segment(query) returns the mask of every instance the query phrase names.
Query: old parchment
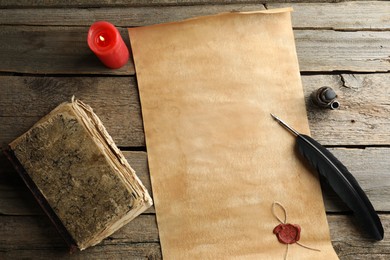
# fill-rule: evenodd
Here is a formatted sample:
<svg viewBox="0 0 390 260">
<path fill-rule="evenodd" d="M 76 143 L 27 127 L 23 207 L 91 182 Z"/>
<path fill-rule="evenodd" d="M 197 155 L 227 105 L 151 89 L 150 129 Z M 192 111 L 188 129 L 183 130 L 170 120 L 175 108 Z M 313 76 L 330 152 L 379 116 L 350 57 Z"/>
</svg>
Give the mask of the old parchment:
<svg viewBox="0 0 390 260">
<path fill-rule="evenodd" d="M 231 258 L 274 259 L 284 259 L 287 245 L 279 243 L 272 231 L 279 223 L 271 211 L 272 203 L 277 201 L 284 205 L 288 215 L 287 222 L 300 225 L 302 229 L 300 242 L 321 251 L 313 251 L 294 244 L 289 246 L 287 259 L 338 259 L 330 243 L 328 227 L 319 184 L 317 177 L 301 163 L 294 150 L 294 137 L 270 118 L 270 112 L 274 113 L 303 133 L 309 133 L 308 124 L 295 47 L 289 9 L 274 10 L 248 13 L 229 13 L 172 23 L 129 29 L 130 37 L 140 94 L 151 178 L 163 255 L 164 259 L 227 259 Z"/>
</svg>

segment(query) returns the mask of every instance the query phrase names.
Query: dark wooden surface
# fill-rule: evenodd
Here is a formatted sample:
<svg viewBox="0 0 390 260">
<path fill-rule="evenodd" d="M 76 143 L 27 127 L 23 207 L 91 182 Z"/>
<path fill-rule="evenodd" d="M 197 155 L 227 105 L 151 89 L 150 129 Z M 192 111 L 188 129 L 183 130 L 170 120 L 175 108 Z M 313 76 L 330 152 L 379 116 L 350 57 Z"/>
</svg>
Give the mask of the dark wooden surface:
<svg viewBox="0 0 390 260">
<path fill-rule="evenodd" d="M 293 24 L 304 89 L 306 96 L 320 86 L 329 85 L 338 93 L 341 107 L 336 111 L 318 109 L 307 101 L 307 108 L 312 136 L 329 147 L 347 166 L 356 177 L 378 211 L 385 228 L 385 239 L 380 242 L 373 242 L 363 234 L 348 210 L 326 186 L 323 190 L 333 245 L 341 259 L 388 259 L 390 254 L 390 124 L 390 3 L 385 1 L 290 1 L 250 1 L 232 0 L 223 2 L 211 0 L 161 1 L 107 1 L 103 0 L 77 1 L 49 1 L 45 0 L 27 1 L 0 1 L 0 144 L 4 145 L 28 129 L 39 119 L 60 103 L 74 95 L 93 107 L 144 183 L 151 193 L 140 105 L 134 69 L 132 62 L 118 70 L 106 69 L 89 50 L 86 43 L 86 35 L 90 24 L 97 20 L 107 20 L 118 26 L 127 44 L 129 44 L 126 28 L 178 20 L 197 16 L 229 11 L 246 11 L 289 6 L 294 7 Z M 98 245 L 77 254 L 69 255 L 63 242 L 45 217 L 6 159 L 0 155 L 0 259 L 46 259 L 63 258 L 86 259 L 161 259 L 161 255 L 155 213 L 152 208 Z"/>
</svg>

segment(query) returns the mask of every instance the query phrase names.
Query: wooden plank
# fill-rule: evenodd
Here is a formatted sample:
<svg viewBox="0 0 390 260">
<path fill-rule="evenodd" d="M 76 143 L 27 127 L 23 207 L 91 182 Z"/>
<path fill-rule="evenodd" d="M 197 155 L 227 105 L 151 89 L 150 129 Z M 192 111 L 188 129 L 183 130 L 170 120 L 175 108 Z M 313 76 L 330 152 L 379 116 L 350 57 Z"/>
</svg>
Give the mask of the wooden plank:
<svg viewBox="0 0 390 260">
<path fill-rule="evenodd" d="M 158 230 L 156 224 L 155 215 L 141 215 L 100 244 L 85 251 L 76 253 L 75 255 L 70 256 L 67 252 L 65 247 L 59 236 L 51 226 L 47 219 L 36 216 L 34 217 L 22 217 L 0 216 L 0 254 L 0 258 L 10 259 L 16 256 L 19 258 L 23 256 L 31 257 L 31 255 L 59 259 L 77 258 L 88 259 L 115 259 L 121 256 L 128 258 L 136 257 L 135 259 L 146 257 L 153 259 L 161 259 L 160 248 L 158 242 Z M 376 243 L 367 238 L 350 216 L 340 215 L 328 215 L 328 219 L 332 241 L 336 251 L 341 259 L 385 259 L 384 257 L 390 253 L 390 241 L 389 237 L 390 219 L 390 215 L 381 213 L 380 217 L 384 225 L 385 233 L 384 240 L 379 243 Z"/>
<path fill-rule="evenodd" d="M 239 4 L 217 5 L 168 6 L 163 7 L 159 6 L 150 6 L 111 8 L 58 8 L 0 9 L 0 25 L 17 25 L 68 26 L 89 26 L 94 22 L 98 20 L 106 20 L 118 26 L 123 27 L 143 26 L 148 25 L 182 20 L 189 18 L 225 12 L 238 11 L 252 11 L 264 9 L 264 5 L 257 3 L 252 4 L 244 3 Z M 267 5 L 268 9 L 284 7 L 293 7 L 294 11 L 292 15 L 293 27 L 301 29 L 315 29 L 360 30 L 389 30 L 390 26 L 389 22 L 390 18 L 390 2 L 366 1 L 362 2 L 320 3 L 282 3 L 284 4 L 271 3 Z"/>
<path fill-rule="evenodd" d="M 0 259 L 58 259 L 87 260 L 114 259 L 149 260 L 162 259 L 160 244 L 158 243 L 136 243 L 130 244 L 123 245 L 119 244 L 113 245 L 107 245 L 103 246 L 99 245 L 81 252 L 78 252 L 70 255 L 64 247 L 58 248 L 51 247 L 47 248 L 41 248 L 37 249 L 31 248 L 14 249 L 0 250 Z"/>
<path fill-rule="evenodd" d="M 24 257 L 30 258 L 32 255 L 41 259 L 66 259 L 70 258 L 83 259 L 101 259 L 102 255 L 106 259 L 115 259 L 119 258 L 128 259 L 161 259 L 161 254 L 155 215 L 141 215 L 133 220 L 125 226 L 98 245 L 87 250 L 70 255 L 65 243 L 47 218 L 37 217 L 10 217 L 0 216 L 0 259 L 19 259 Z"/>
<path fill-rule="evenodd" d="M 390 95 L 390 73 L 385 74 L 351 74 L 303 76 L 302 79 L 304 87 L 310 127 L 313 137 L 321 143 L 329 145 L 390 145 L 390 136 L 389 132 L 390 126 L 390 103 L 389 99 Z M 318 108 L 312 104 L 309 99 L 310 93 L 322 86 L 330 86 L 337 92 L 340 105 L 340 109 L 333 110 Z"/>
<path fill-rule="evenodd" d="M 345 71 L 368 72 L 386 72 L 390 71 L 390 33 L 386 32 L 373 32 L 367 31 L 347 32 L 323 30 L 314 31 L 312 30 L 299 30 L 294 31 L 297 51 L 301 71 Z"/>
<path fill-rule="evenodd" d="M 331 235 L 332 243 L 338 255 L 341 260 L 370 259 L 387 259 L 390 252 L 390 241 L 389 237 L 390 233 L 389 231 L 390 225 L 390 214 L 380 214 L 379 216 L 384 227 L 385 233 L 385 237 L 383 241 L 379 242 L 375 242 L 369 239 L 362 231 L 359 224 L 355 222 L 354 218 L 349 215 L 327 215 Z"/>
<path fill-rule="evenodd" d="M 377 148 L 355 149 L 333 148 L 331 150 L 348 168 L 358 181 L 372 202 L 376 210 L 381 211 L 390 211 L 390 202 L 387 198 L 390 193 L 390 179 L 388 173 L 390 166 L 390 148 Z M 0 214 L 9 215 L 41 215 L 42 213 L 28 191 L 11 166 L 2 155 L 0 158 L 0 165 L 3 165 L 0 169 Z M 133 168 L 151 195 L 152 193 L 150 179 L 147 162 L 147 156 L 145 152 L 126 152 L 123 153 Z M 333 212 L 348 211 L 346 207 L 334 193 L 328 187 L 323 192 L 327 212 Z M 149 213 L 154 213 L 153 207 L 146 212 Z"/>
<path fill-rule="evenodd" d="M 134 67 L 132 62 L 127 63 L 124 67 L 114 70 L 105 67 L 89 49 L 86 41 L 88 31 L 88 27 L 60 27 L 0 26 L 0 37 L 7 40 L 0 41 L 0 56 L 2 61 L 0 68 L 0 72 L 14 72 L 44 74 L 50 73 L 63 74 L 106 74 L 127 75 L 134 74 Z M 129 39 L 126 29 L 120 29 L 122 36 L 129 49 Z"/>
<path fill-rule="evenodd" d="M 137 88 L 134 77 L 26 77 L 0 76 L 0 88 L 2 92 L 0 96 L 0 144 L 7 144 L 26 131 L 36 122 L 59 104 L 70 99 L 74 95 L 92 106 L 105 125 L 117 144 L 123 147 L 145 146 L 143 125 Z M 390 73 L 379 73 L 373 74 L 314 75 L 302 77 L 306 98 L 309 121 L 312 134 L 318 141 L 326 145 L 390 145 L 390 137 L 388 129 L 390 129 L 390 103 L 388 99 L 390 95 Z M 339 110 L 332 110 L 317 108 L 309 100 L 310 93 L 320 87 L 326 85 L 332 87 L 338 95 L 341 106 Z"/>
<path fill-rule="evenodd" d="M 112 136 L 117 145 L 122 146 L 144 146 L 144 136 L 139 99 L 138 90 L 133 77 L 92 77 L 88 78 L 74 77 L 24 77 L 0 76 L 0 86 L 1 91 L 0 100 L 0 144 L 8 143 L 29 129 L 32 125 L 62 102 L 69 101 L 73 95 L 89 104 L 99 116 L 108 131 Z"/>
<path fill-rule="evenodd" d="M 151 6 L 161 6 L 182 5 L 189 6 L 193 5 L 216 4 L 254 3 L 258 3 L 258 0 L 188 0 L 151 0 L 147 1 L 143 0 L 118 0 L 114 1 L 110 0 L 32 0 L 15 0 L 11 1 L 7 0 L 0 0 L 0 7 L 7 8 L 15 8 L 38 7 L 63 7 L 67 8 L 76 7 L 111 7 L 115 6 L 124 7 Z M 278 2 L 278 0 L 264 0 L 261 2 L 267 3 L 274 2 Z M 289 0 L 289 2 L 304 2 L 308 0 Z M 329 0 L 311 0 L 311 2 L 326 2 Z M 342 0 L 331 0 L 333 2 L 344 1 Z M 351 0 L 354 1 L 363 1 L 361 0 Z"/>
<path fill-rule="evenodd" d="M 134 75 L 134 66 L 131 59 L 127 65 L 120 69 L 114 70 L 105 68 L 89 49 L 86 42 L 88 27 L 59 27 L 37 26 L 0 26 L 0 37 L 4 40 L 0 41 L 0 56 L 3 60 L 0 64 L 0 72 L 13 72 L 43 74 L 101 74 Z M 370 31 L 346 32 L 323 30 L 296 30 L 295 34 L 298 58 L 302 72 L 335 71 L 380 72 L 390 71 L 390 34 L 385 31 Z M 119 30 L 129 47 L 129 41 L 126 29 L 123 28 Z"/>
<path fill-rule="evenodd" d="M 37 216 L 28 216 L 22 217 L 21 222 L 18 217 L 6 216 L 0 216 L 0 234 L 2 234 L 0 238 L 0 251 L 9 248 L 40 248 L 55 247 L 53 248 L 66 247 L 65 243 L 55 229 L 48 218 L 44 218 Z M 112 235 L 104 241 L 103 245 L 112 245 L 120 242 L 121 244 L 128 243 L 158 242 L 158 231 L 155 219 L 155 215 L 141 215 L 130 222 Z M 30 234 L 27 236 L 24 234 Z"/>
<path fill-rule="evenodd" d="M 250 11 L 265 10 L 264 4 L 255 4 L 211 5 L 177 6 L 169 6 L 163 7 L 159 6 L 120 8 L 71 8 L 73 9 L 65 8 L 55 9 L 51 8 L 35 9 L 0 9 L 0 25 L 17 25 L 68 26 L 90 26 L 94 21 L 104 20 L 112 23 L 119 27 L 128 27 L 141 26 L 182 20 L 195 17 L 215 14 L 224 12 L 239 11 Z"/>
<path fill-rule="evenodd" d="M 345 1 L 337 3 L 271 3 L 267 4 L 267 9 L 278 8 L 290 6 L 293 7 L 292 20 L 294 28 L 306 29 L 315 28 L 322 29 L 345 30 L 390 30 L 390 2 L 376 1 L 370 1 L 356 2 Z"/>
</svg>

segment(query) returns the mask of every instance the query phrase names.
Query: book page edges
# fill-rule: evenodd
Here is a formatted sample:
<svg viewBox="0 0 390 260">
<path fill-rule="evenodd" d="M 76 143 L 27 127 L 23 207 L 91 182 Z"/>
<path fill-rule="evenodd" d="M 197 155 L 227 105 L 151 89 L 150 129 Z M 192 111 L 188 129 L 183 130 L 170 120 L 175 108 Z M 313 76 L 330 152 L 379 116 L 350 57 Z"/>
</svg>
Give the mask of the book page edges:
<svg viewBox="0 0 390 260">
<path fill-rule="evenodd" d="M 104 238 L 110 235 L 126 224 L 153 205 L 153 202 L 148 192 L 134 171 L 121 152 L 116 146 L 112 138 L 108 133 L 100 120 L 93 111 L 91 107 L 79 100 L 76 100 L 71 103 L 72 107 L 82 120 L 84 126 L 107 159 L 114 163 L 113 167 L 116 173 L 118 173 L 124 183 L 125 182 L 131 189 L 131 191 L 136 193 L 143 200 L 136 200 L 131 212 L 133 214 L 127 214 L 118 220 L 105 227 L 97 236 L 86 243 L 87 245 L 79 249 L 82 250 L 90 246 L 98 244 Z M 119 169 L 125 169 L 124 173 Z M 89 118 L 89 122 L 85 120 Z M 131 178 L 132 182 L 128 180 Z M 104 145 L 103 148 L 100 144 Z"/>
<path fill-rule="evenodd" d="M 93 111 L 91 107 L 79 100 L 74 100 L 76 101 L 72 101 L 72 107 L 82 120 L 86 129 L 90 134 L 90 135 L 98 145 L 102 152 L 114 162 L 115 168 L 118 172 L 122 178 L 122 180 L 130 185 L 134 191 L 136 191 L 138 196 L 142 197 L 147 205 L 152 206 L 152 200 L 146 189 L 130 165 L 125 158 L 123 154 L 117 147 L 114 142 L 112 138 L 106 130 L 104 126 L 101 121 Z M 123 169 L 123 166 L 126 171 L 123 173 L 118 169 Z M 103 144 L 106 149 L 102 149 L 102 147 L 98 144 Z M 130 182 L 126 177 L 130 178 L 135 182 Z M 126 174 L 127 176 L 122 175 Z M 85 120 L 89 119 L 89 121 Z"/>
</svg>

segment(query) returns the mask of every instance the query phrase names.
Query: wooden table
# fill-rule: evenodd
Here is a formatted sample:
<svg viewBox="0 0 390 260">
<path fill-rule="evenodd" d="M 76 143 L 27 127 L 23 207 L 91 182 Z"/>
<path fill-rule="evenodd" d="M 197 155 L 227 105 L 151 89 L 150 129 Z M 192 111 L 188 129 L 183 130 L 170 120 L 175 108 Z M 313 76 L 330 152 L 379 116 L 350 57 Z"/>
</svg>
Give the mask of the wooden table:
<svg viewBox="0 0 390 260">
<path fill-rule="evenodd" d="M 127 1 L 83 0 L 67 1 L 35 1 L 0 1 L 0 144 L 7 144 L 28 129 L 39 119 L 60 103 L 74 95 L 92 106 L 147 187 L 151 192 L 141 114 L 134 67 L 131 62 L 121 69 L 115 70 L 106 69 L 89 50 L 86 43 L 86 37 L 89 25 L 98 20 L 107 20 L 118 26 L 125 40 L 129 44 L 126 28 L 178 20 L 191 17 L 229 11 L 243 11 L 290 6 L 294 7 L 293 24 L 304 89 L 307 97 L 313 90 L 325 85 L 332 86 L 339 96 L 340 109 L 335 111 L 316 108 L 307 100 L 307 108 L 312 136 L 329 147 L 347 166 L 356 177 L 378 211 L 385 229 L 385 239 L 380 242 L 373 242 L 364 235 L 347 209 L 327 187 L 323 189 L 333 245 L 341 259 L 386 259 L 390 253 L 390 73 L 390 3 L 382 1 L 362 1 L 331 3 L 320 1 L 278 4 L 271 0 L 264 0 L 262 5 L 253 0 L 231 0 L 224 4 L 216 0 L 186 0 L 179 4 L 174 0 L 150 1 L 135 0 Z M 0 259 L 34 258 L 41 259 L 67 258 L 86 259 L 142 259 L 161 259 L 161 254 L 155 212 L 152 208 L 95 247 L 70 256 L 60 237 L 43 214 L 7 161 L 0 155 Z"/>
</svg>

